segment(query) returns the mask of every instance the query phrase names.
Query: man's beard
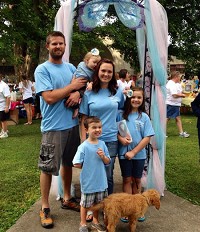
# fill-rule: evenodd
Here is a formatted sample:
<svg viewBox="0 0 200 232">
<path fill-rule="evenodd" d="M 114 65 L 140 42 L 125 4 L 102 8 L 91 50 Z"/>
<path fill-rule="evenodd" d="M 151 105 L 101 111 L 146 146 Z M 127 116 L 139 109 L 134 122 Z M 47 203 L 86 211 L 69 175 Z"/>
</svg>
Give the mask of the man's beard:
<svg viewBox="0 0 200 232">
<path fill-rule="evenodd" d="M 52 52 L 50 54 L 53 59 L 56 60 L 60 60 L 62 57 L 64 53 L 65 52 L 62 52 L 59 54 Z"/>
</svg>

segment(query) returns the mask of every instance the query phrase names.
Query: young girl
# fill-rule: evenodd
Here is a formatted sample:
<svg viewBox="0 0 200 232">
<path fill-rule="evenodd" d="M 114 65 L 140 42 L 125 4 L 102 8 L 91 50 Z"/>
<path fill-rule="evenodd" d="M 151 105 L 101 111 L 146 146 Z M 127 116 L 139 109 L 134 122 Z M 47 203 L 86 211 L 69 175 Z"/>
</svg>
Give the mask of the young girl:
<svg viewBox="0 0 200 232">
<path fill-rule="evenodd" d="M 145 146 L 150 142 L 150 138 L 154 135 L 154 131 L 150 119 L 146 113 L 144 113 L 145 108 L 145 104 L 144 93 L 143 89 L 139 87 L 133 87 L 131 92 L 126 98 L 124 108 L 124 112 L 120 114 L 118 120 L 123 120 L 125 119 L 127 126 L 132 138 L 132 142 L 130 139 L 130 136 L 124 137 L 118 134 L 119 146 L 119 161 L 123 179 L 123 191 L 130 194 L 135 194 L 141 192 L 141 179 L 143 171 L 146 158 L 146 151 Z M 128 222 L 128 219 L 126 217 L 120 219 L 124 222 Z M 137 219 L 140 221 L 144 221 L 145 217 Z"/>
<path fill-rule="evenodd" d="M 99 51 L 97 48 L 93 48 L 91 51 L 86 54 L 83 60 L 83 61 L 78 64 L 77 69 L 75 73 L 75 77 L 78 78 L 85 78 L 87 81 L 87 83 L 91 83 L 92 81 L 92 77 L 98 62 L 101 60 L 101 56 L 99 55 Z M 72 107 L 74 110 L 73 118 L 77 117 L 78 115 L 78 109 L 79 105 L 74 105 L 76 106 L 72 106 Z M 87 87 L 82 87 L 84 88 L 79 89 L 79 91 L 81 98 L 83 94 L 86 88 Z M 90 87 L 88 88 L 91 88 L 91 85 L 89 85 Z"/>
</svg>

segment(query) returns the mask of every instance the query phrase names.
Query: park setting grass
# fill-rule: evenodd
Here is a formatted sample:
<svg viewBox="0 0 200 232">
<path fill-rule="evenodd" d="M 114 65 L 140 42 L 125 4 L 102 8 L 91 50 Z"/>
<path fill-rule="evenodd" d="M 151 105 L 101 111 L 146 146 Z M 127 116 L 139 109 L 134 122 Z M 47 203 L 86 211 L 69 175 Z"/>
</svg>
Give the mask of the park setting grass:
<svg viewBox="0 0 200 232">
<path fill-rule="evenodd" d="M 166 179 L 167 189 L 175 194 L 184 198 L 192 202 L 192 203 L 200 205 L 200 170 L 198 138 L 197 133 L 196 122 L 197 118 L 191 115 L 182 116 L 182 121 L 184 130 L 190 134 L 190 138 L 182 138 L 177 136 L 177 126 L 176 128 L 175 120 L 171 120 L 167 126 L 167 134 L 168 136 L 166 144 Z"/>
<path fill-rule="evenodd" d="M 0 210 L 1 214 L 0 221 L 0 232 L 6 231 L 10 227 L 11 227 L 18 218 L 38 199 L 40 195 L 39 184 L 39 172 L 37 166 L 38 153 L 39 151 L 41 137 L 40 128 L 40 120 L 34 120 L 32 125 L 23 125 L 26 120 L 25 119 L 21 119 L 19 124 L 15 126 L 9 126 L 9 137 L 6 139 L 0 139 L 0 174 L 0 186 L 1 190 L 0 193 Z"/>
<path fill-rule="evenodd" d="M 1 162 L 0 169 L 0 184 L 1 188 L 0 195 L 0 210 L 1 214 L 0 221 L 0 232 L 4 232 L 12 226 L 16 221 L 35 201 L 39 199 L 40 195 L 39 182 L 39 172 L 37 165 L 40 143 L 41 138 L 40 127 L 40 120 L 34 120 L 31 126 L 24 126 L 25 119 L 20 119 L 20 123 L 15 126 L 9 126 L 9 138 L 0 140 L 0 158 Z M 180 138 L 178 135 L 178 131 L 174 120 L 170 121 L 167 126 L 167 134 L 168 136 L 166 144 L 166 184 L 167 190 L 190 201 L 194 204 L 200 205 L 200 180 L 199 175 L 200 171 L 199 156 L 198 141 L 196 123 L 196 117 L 189 115 L 183 115 L 182 119 L 184 130 L 191 134 L 189 138 Z"/>
</svg>

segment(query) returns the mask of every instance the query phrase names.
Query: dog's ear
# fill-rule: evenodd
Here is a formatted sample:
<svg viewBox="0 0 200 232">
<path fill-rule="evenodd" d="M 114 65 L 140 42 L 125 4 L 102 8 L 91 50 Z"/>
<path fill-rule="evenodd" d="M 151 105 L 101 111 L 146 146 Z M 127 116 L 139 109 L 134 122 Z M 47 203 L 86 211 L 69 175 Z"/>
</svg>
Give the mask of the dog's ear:
<svg viewBox="0 0 200 232">
<path fill-rule="evenodd" d="M 156 195 L 154 198 L 153 196 L 152 202 L 152 206 L 153 204 L 158 211 L 160 207 L 160 197 L 159 199 Z"/>
</svg>

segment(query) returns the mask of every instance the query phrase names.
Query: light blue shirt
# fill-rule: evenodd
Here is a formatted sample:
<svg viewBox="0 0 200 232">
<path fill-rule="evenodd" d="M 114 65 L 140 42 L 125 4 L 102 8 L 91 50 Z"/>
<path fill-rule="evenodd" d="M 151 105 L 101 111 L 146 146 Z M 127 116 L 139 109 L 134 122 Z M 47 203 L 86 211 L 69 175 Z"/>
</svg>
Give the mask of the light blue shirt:
<svg viewBox="0 0 200 232">
<path fill-rule="evenodd" d="M 75 75 L 78 79 L 78 77 L 82 77 L 86 78 L 90 83 L 92 80 L 92 76 L 94 72 L 94 71 L 86 66 L 85 62 L 80 62 L 78 66 L 77 67 L 77 71 L 76 69 Z"/>
<path fill-rule="evenodd" d="M 123 146 L 120 142 L 119 144 L 118 151 L 119 159 L 125 159 L 124 154 L 125 156 L 126 152 L 133 150 L 140 142 L 143 138 L 147 137 L 152 136 L 155 134 L 149 117 L 146 113 L 142 113 L 141 118 L 137 112 L 133 112 L 135 113 L 130 113 L 128 117 L 128 120 L 126 120 L 127 126 L 131 135 L 132 139 L 132 142 L 127 146 Z M 146 159 L 146 149 L 144 148 L 136 154 L 133 158 L 138 160 L 141 159 Z M 121 112 L 118 118 L 119 120 L 117 121 L 123 120 L 122 115 L 122 113 Z"/>
<path fill-rule="evenodd" d="M 40 105 L 42 117 L 41 128 L 41 132 L 52 131 L 56 131 L 65 130 L 73 127 L 78 125 L 78 119 L 72 119 L 73 114 L 73 110 L 71 108 L 67 108 L 64 104 L 64 99 L 61 100 L 55 103 L 50 105 L 46 103 L 42 96 L 42 92 L 62 88 L 70 84 L 76 69 L 72 64 L 64 62 L 61 64 L 54 64 L 48 61 L 47 61 L 37 67 L 34 74 L 35 76 L 35 81 L 36 93 L 40 95 Z"/>
<path fill-rule="evenodd" d="M 85 140 L 78 148 L 78 149 L 73 160 L 73 164 L 82 164 L 82 169 L 80 175 L 81 192 L 84 193 L 92 193 L 105 191 L 108 187 L 107 180 L 105 165 L 102 160 L 98 155 L 97 152 L 98 148 L 101 148 L 104 152 L 105 156 L 109 157 L 110 158 L 107 147 L 103 141 L 99 140 L 97 144 L 92 144 Z"/>
<path fill-rule="evenodd" d="M 106 142 L 110 142 L 117 141 L 117 135 L 118 131 L 116 119 L 118 114 L 118 109 L 122 109 L 124 105 L 124 97 L 122 91 L 118 88 L 116 93 L 113 97 L 108 89 L 100 89 L 98 93 L 96 93 L 92 91 L 87 91 L 85 92 L 82 100 L 81 103 L 79 111 L 80 113 L 89 116 L 97 116 L 101 121 L 103 126 L 102 127 L 102 134 L 100 138 L 102 140 Z"/>
</svg>

